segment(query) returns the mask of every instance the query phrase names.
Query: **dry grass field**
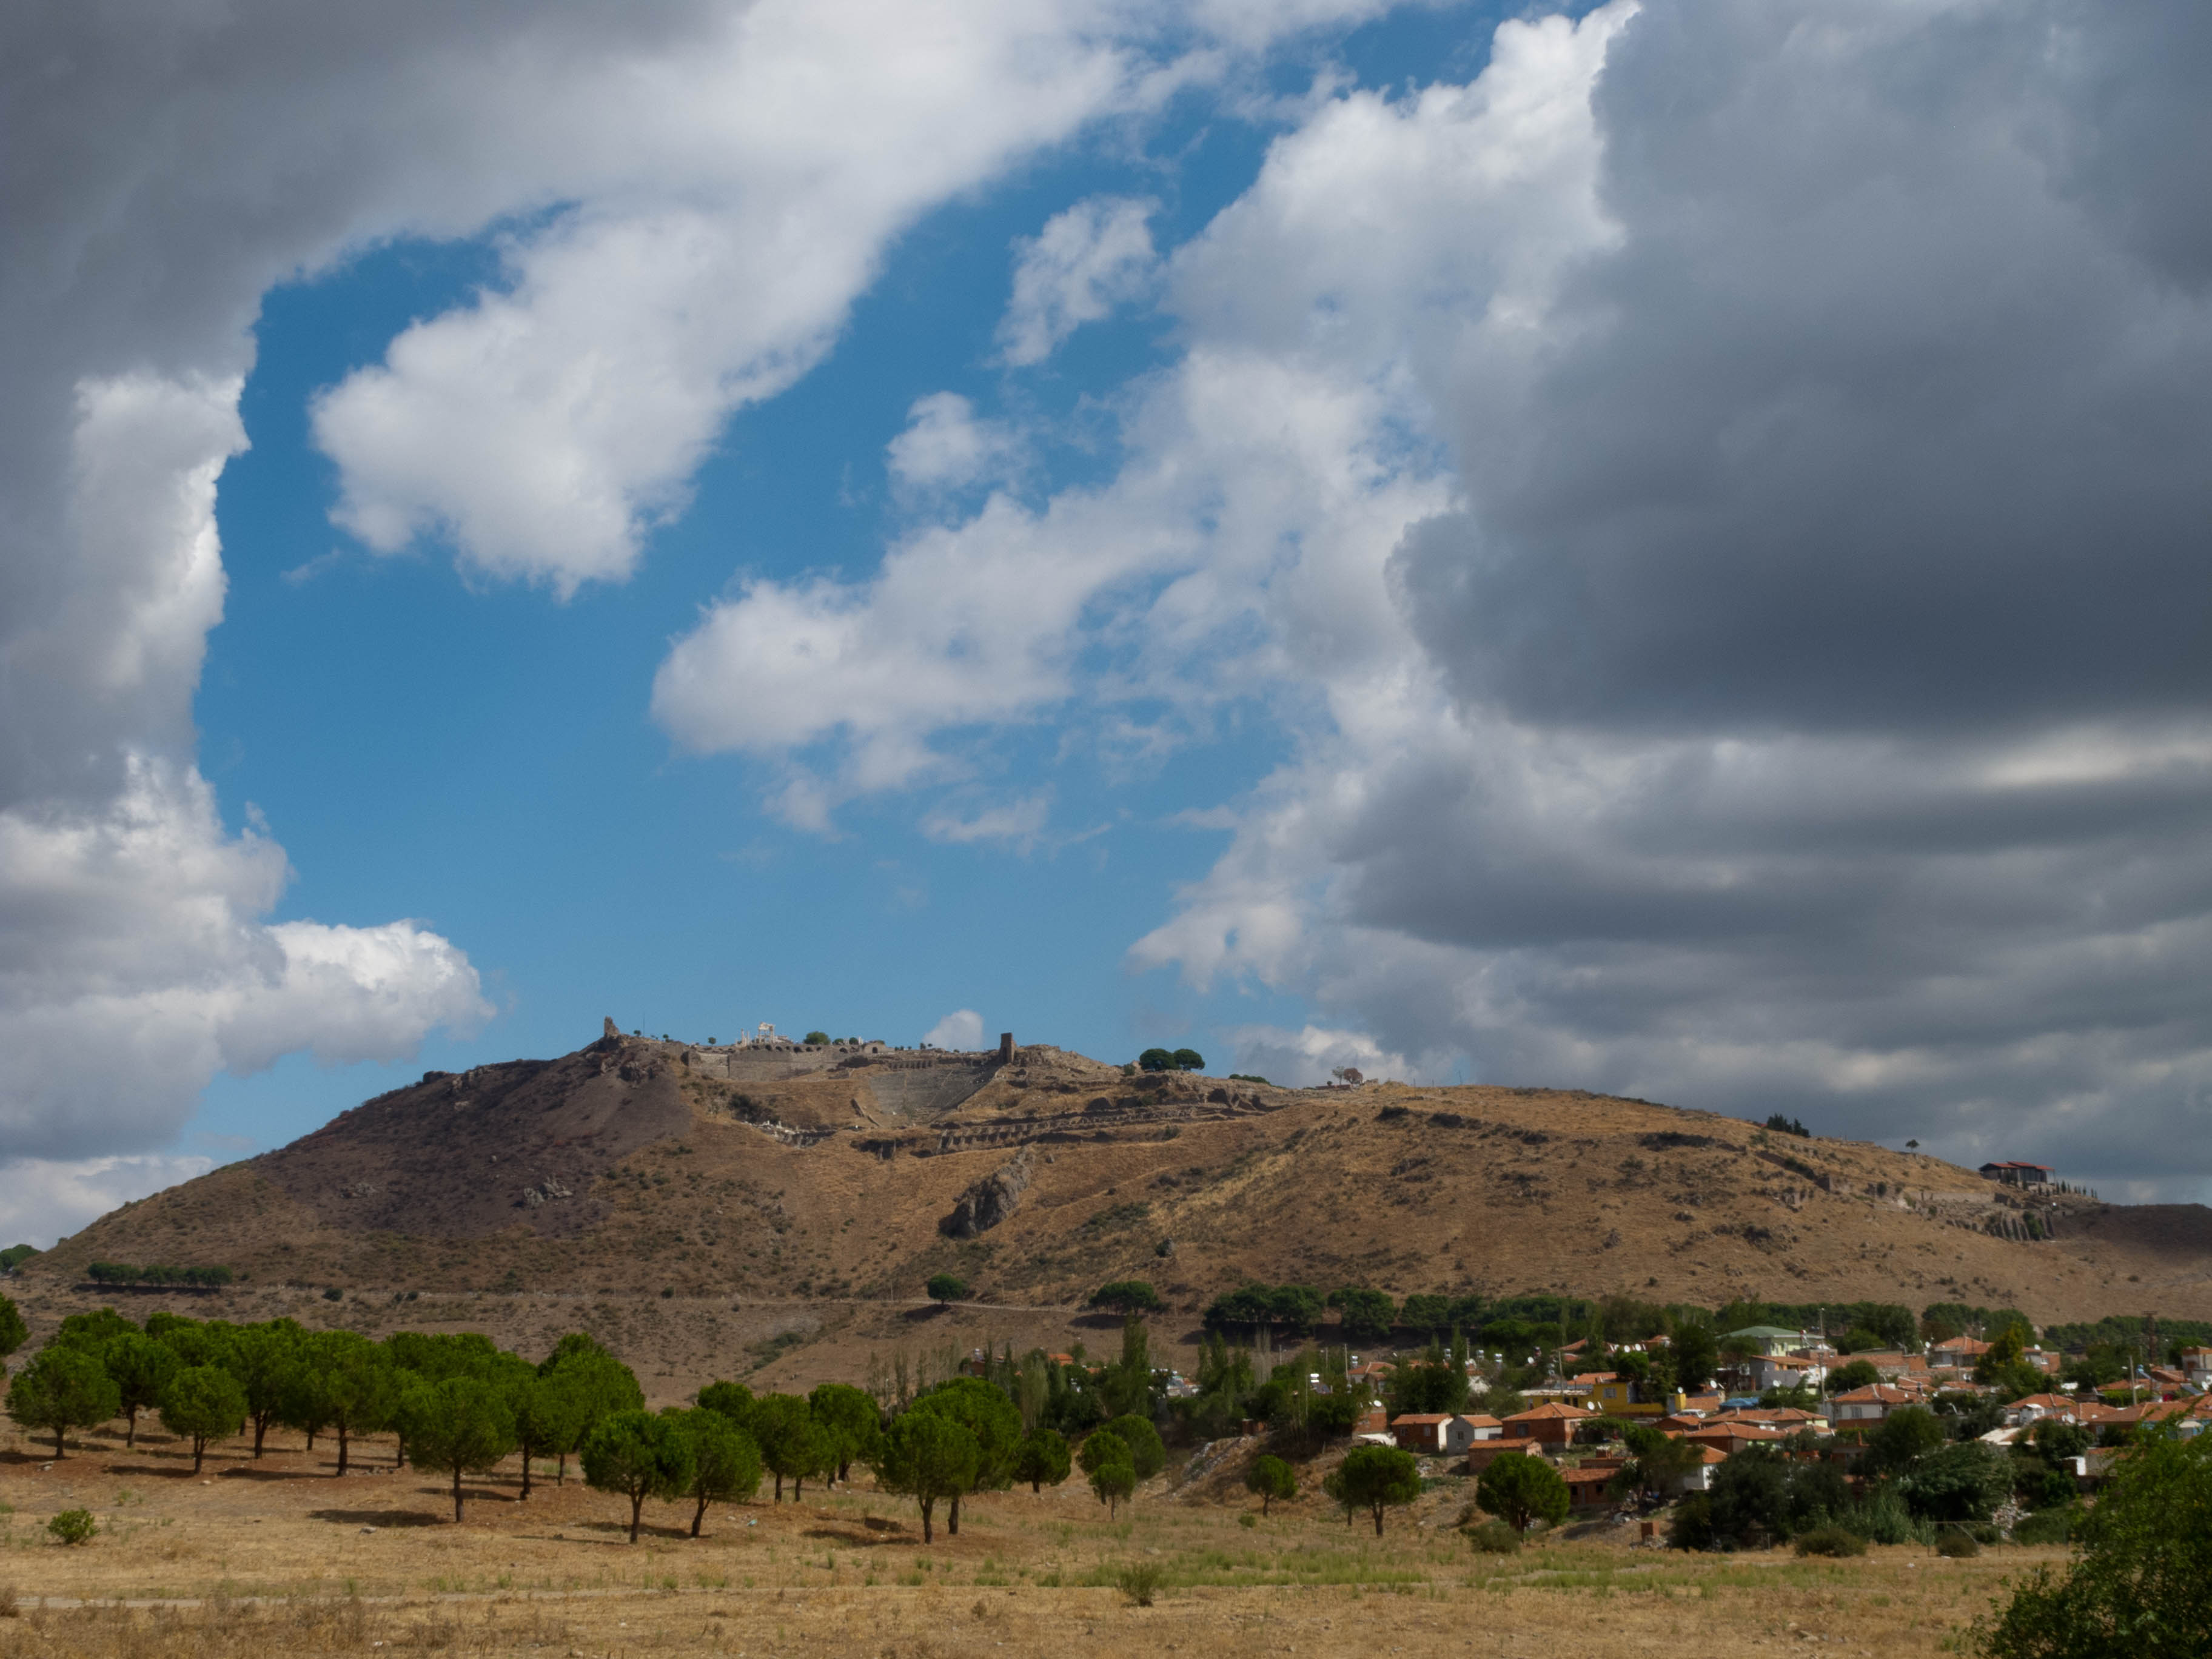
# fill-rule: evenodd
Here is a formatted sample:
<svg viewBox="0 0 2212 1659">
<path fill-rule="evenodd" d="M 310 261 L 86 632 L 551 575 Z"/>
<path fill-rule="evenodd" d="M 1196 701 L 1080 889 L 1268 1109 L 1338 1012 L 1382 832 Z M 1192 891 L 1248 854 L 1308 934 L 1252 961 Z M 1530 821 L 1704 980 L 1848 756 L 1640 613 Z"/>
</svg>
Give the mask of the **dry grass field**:
<svg viewBox="0 0 2212 1659">
<path fill-rule="evenodd" d="M 689 1508 L 650 1505 L 645 1538 L 628 1545 L 624 1503 L 570 1482 L 520 1500 L 517 1466 L 468 1483 L 468 1519 L 456 1527 L 437 1481 L 392 1466 L 389 1442 L 372 1443 L 373 1470 L 336 1479 L 325 1447 L 310 1457 L 292 1442 L 255 1464 L 229 1446 L 194 1480 L 182 1448 L 156 1435 L 132 1450 L 100 1434 L 53 1464 L 19 1440 L 0 1454 L 1 1659 L 437 1652 L 476 1655 L 927 1655 L 955 1652 L 1495 1654 L 1521 1659 L 1805 1652 L 1906 1656 L 1957 1650 L 1960 1633 L 2008 1576 L 2058 1551 L 1999 1549 L 1956 1563 L 1916 1547 L 1876 1548 L 1856 1561 L 1804 1561 L 1786 1552 L 1696 1559 L 1630 1543 L 1618 1527 L 1500 1557 L 1475 1555 L 1454 1528 L 1470 1483 L 1443 1479 L 1381 1538 L 1310 1498 L 1282 1505 L 1265 1521 L 1228 1481 L 1160 1476 L 1113 1522 L 1080 1487 L 994 1494 L 969 1504 L 959 1537 L 923 1547 L 912 1505 L 855 1487 L 711 1510 L 702 1538 L 688 1538 Z M 52 1542 L 44 1523 L 58 1510 L 82 1506 L 98 1516 L 100 1534 L 74 1548 Z M 1152 1605 L 1139 1606 L 1116 1581 L 1133 1566 L 1158 1575 Z"/>
</svg>

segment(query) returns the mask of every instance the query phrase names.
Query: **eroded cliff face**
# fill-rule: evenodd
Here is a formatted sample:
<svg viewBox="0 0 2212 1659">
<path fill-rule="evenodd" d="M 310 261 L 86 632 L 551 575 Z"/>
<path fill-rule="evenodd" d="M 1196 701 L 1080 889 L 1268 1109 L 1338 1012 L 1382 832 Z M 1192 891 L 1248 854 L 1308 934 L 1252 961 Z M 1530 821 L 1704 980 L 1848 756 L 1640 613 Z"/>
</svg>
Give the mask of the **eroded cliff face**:
<svg viewBox="0 0 2212 1659">
<path fill-rule="evenodd" d="M 1026 1146 L 1013 1158 L 963 1191 L 949 1215 L 940 1224 L 940 1230 L 948 1237 L 964 1239 L 976 1237 L 1011 1218 L 1018 1208 L 1031 1175 L 1031 1153 Z"/>
</svg>

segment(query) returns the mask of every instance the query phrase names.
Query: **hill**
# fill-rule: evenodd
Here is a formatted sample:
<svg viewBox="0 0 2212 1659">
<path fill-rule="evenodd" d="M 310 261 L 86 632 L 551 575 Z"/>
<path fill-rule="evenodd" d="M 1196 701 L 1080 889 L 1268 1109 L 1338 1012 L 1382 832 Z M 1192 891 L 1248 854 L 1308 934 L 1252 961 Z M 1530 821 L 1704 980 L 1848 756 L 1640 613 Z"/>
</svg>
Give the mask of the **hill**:
<svg viewBox="0 0 2212 1659">
<path fill-rule="evenodd" d="M 1190 1342 L 1209 1298 L 1249 1279 L 1497 1296 L 1542 1291 L 1719 1305 L 1733 1297 L 2018 1305 L 2041 1322 L 2092 1320 L 2116 1311 L 2212 1318 L 2212 1212 L 2196 1206 L 2128 1208 L 2081 1197 L 2031 1200 L 1937 1159 L 1859 1143 L 1783 1134 L 1707 1113 L 1575 1091 L 1484 1086 L 1293 1089 L 1181 1074 L 1142 1077 L 1045 1045 L 980 1055 L 861 1048 L 714 1049 L 617 1033 L 571 1054 L 438 1074 L 358 1106 L 295 1143 L 125 1206 L 25 1265 L 13 1287 L 36 1328 L 97 1299 L 85 1277 L 94 1261 L 229 1266 L 240 1282 L 201 1300 L 232 1318 L 283 1312 L 366 1329 L 466 1322 L 526 1346 L 584 1322 L 671 1379 L 768 1366 L 771 1378 L 857 1374 L 870 1351 L 900 1343 L 1007 1340 L 1063 1346 L 1084 1333 L 1079 1302 L 1105 1279 L 1146 1278 L 1170 1302 L 1163 1338 Z M 975 1304 L 929 1323 L 919 1287 L 939 1270 L 968 1279 Z"/>
</svg>

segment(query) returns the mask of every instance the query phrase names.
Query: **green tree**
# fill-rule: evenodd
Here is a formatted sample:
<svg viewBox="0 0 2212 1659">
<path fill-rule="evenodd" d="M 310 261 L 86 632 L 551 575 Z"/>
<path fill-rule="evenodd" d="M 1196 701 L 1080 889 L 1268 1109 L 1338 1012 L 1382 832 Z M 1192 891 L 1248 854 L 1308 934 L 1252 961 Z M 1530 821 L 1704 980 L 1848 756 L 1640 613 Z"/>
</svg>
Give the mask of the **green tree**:
<svg viewBox="0 0 2212 1659">
<path fill-rule="evenodd" d="M 1112 1419 L 1104 1426 L 1104 1431 L 1115 1437 L 1124 1444 L 1140 1481 L 1158 1474 L 1165 1466 L 1166 1455 L 1164 1442 L 1152 1421 L 1132 1413 Z"/>
<path fill-rule="evenodd" d="M 1055 1430 L 1040 1425 L 1025 1434 L 1017 1448 L 1013 1467 L 1014 1480 L 1031 1484 L 1033 1493 L 1040 1493 L 1044 1484 L 1058 1486 L 1066 1481 L 1071 1473 L 1071 1453 L 1066 1438 Z"/>
<path fill-rule="evenodd" d="M 826 1046 L 832 1041 L 826 1031 L 814 1030 L 807 1033 L 804 1040 L 805 1046 Z"/>
<path fill-rule="evenodd" d="M 101 1364 L 118 1387 L 121 1410 L 126 1419 L 126 1447 L 135 1446 L 136 1419 L 140 1412 L 157 1407 L 164 1387 L 180 1366 L 175 1352 L 134 1328 L 111 1338 L 100 1352 Z"/>
<path fill-rule="evenodd" d="M 1103 1461 L 1088 1472 L 1088 1480 L 1095 1496 L 1109 1509 L 1109 1521 L 1117 1516 L 1119 1503 L 1131 1498 L 1135 1491 L 1138 1478 L 1133 1466 L 1123 1456 Z"/>
<path fill-rule="evenodd" d="M 15 1353 L 27 1339 L 28 1329 L 15 1303 L 5 1295 L 0 1295 L 0 1360 Z"/>
<path fill-rule="evenodd" d="M 1973 1632 L 1978 1650 L 1989 1659 L 2199 1659 L 2212 1622 L 2212 1442 L 2202 1434 L 2189 1441 L 2163 1431 L 2147 1437 L 2119 1461 L 2099 1502 L 2075 1523 L 2070 1537 L 2081 1552 L 2068 1571 L 2037 1568 Z"/>
<path fill-rule="evenodd" d="M 1463 1370 L 1455 1367 L 1435 1343 L 1420 1359 L 1400 1364 L 1387 1384 L 1393 1416 L 1411 1413 L 1456 1413 L 1466 1410 L 1469 1399 L 1469 1382 Z"/>
<path fill-rule="evenodd" d="M 981 1450 L 973 1434 L 959 1422 L 940 1413 L 910 1410 L 893 1421 L 878 1446 L 874 1467 L 879 1486 L 884 1492 L 915 1498 L 922 1517 L 926 1544 L 933 1542 L 933 1512 L 937 1503 L 968 1490 L 975 1479 Z"/>
<path fill-rule="evenodd" d="M 26 1430 L 53 1433 L 57 1461 L 65 1455 L 64 1437 L 68 1430 L 88 1428 L 117 1416 L 121 1409 L 120 1391 L 95 1352 L 49 1345 L 11 1382 L 7 1399 L 8 1415 Z"/>
<path fill-rule="evenodd" d="M 231 1438 L 244 1428 L 249 1413 L 244 1389 L 228 1371 L 213 1366 L 191 1366 L 179 1368 L 169 1379 L 159 1401 L 160 1419 L 170 1433 L 191 1441 L 194 1476 L 201 1473 L 205 1449 L 213 1441 Z"/>
<path fill-rule="evenodd" d="M 1868 1435 L 1866 1460 L 1869 1474 L 1899 1475 L 1923 1457 L 1947 1444 L 1949 1437 L 1942 1422 L 1923 1407 L 1906 1406 L 1890 1412 Z"/>
<path fill-rule="evenodd" d="M 517 1440 L 513 1414 L 497 1383 L 481 1376 L 461 1375 L 434 1382 L 417 1382 L 408 1387 L 398 1401 L 398 1423 L 410 1457 L 418 1468 L 450 1475 L 455 1523 L 463 1520 L 463 1474 L 491 1470 L 514 1450 Z"/>
<path fill-rule="evenodd" d="M 1018 1412 L 1002 1389 L 980 1378 L 962 1376 L 939 1385 L 916 1400 L 914 1409 L 935 1412 L 957 1420 L 975 1437 L 978 1449 L 976 1472 L 968 1492 L 1002 1490 L 1012 1484 L 1015 1455 L 1023 1433 Z M 948 1534 L 957 1535 L 963 1492 L 954 1492 L 948 1510 Z"/>
<path fill-rule="evenodd" d="M 1142 1071 L 1149 1073 L 1161 1073 L 1177 1069 L 1173 1052 L 1163 1048 L 1156 1047 L 1142 1051 L 1136 1064 Z"/>
<path fill-rule="evenodd" d="M 184 1366 L 222 1365 L 228 1355 L 233 1327 L 194 1320 L 158 1310 L 146 1320 L 146 1334 L 174 1350 Z"/>
<path fill-rule="evenodd" d="M 1692 1393 L 1705 1387 L 1710 1380 L 1718 1359 L 1718 1342 L 1711 1326 L 1698 1321 L 1683 1321 L 1669 1335 L 1675 1376 L 1681 1390 Z"/>
<path fill-rule="evenodd" d="M 1286 1461 L 1271 1455 L 1264 1455 L 1255 1459 L 1247 1470 L 1245 1485 L 1248 1491 L 1262 1498 L 1263 1516 L 1269 1512 L 1272 1502 L 1277 1499 L 1289 1500 L 1297 1495 L 1296 1473 Z"/>
<path fill-rule="evenodd" d="M 763 1465 L 774 1474 L 775 1502 L 781 1502 L 783 1483 L 787 1478 L 794 1482 L 793 1499 L 799 1498 L 805 1476 L 820 1470 L 827 1461 L 827 1443 L 804 1397 L 772 1393 L 757 1398 L 748 1426 L 758 1447 Z"/>
<path fill-rule="evenodd" d="M 1488 1463 L 1478 1479 L 1476 1501 L 1480 1509 L 1514 1527 L 1523 1536 L 1539 1519 L 1554 1526 L 1565 1520 L 1571 1500 L 1565 1483 L 1547 1461 L 1536 1456 L 1516 1453 L 1499 1455 Z"/>
<path fill-rule="evenodd" d="M 964 1279 L 951 1273 L 939 1273 L 930 1277 L 925 1285 L 926 1292 L 930 1298 L 942 1305 L 964 1298 L 968 1294 L 969 1286 Z"/>
<path fill-rule="evenodd" d="M 755 1401 L 752 1392 L 743 1384 L 727 1381 L 717 1381 L 703 1387 L 697 1395 L 697 1404 L 701 1408 L 717 1412 L 741 1428 L 748 1425 Z"/>
<path fill-rule="evenodd" d="M 1342 1501 L 1353 1508 L 1364 1508 L 1370 1512 L 1376 1536 L 1382 1536 L 1386 1508 L 1411 1503 L 1421 1494 L 1421 1485 L 1417 1462 L 1411 1454 L 1394 1448 L 1370 1444 L 1355 1446 L 1346 1455 L 1339 1471 Z"/>
<path fill-rule="evenodd" d="M 698 1538 L 710 1502 L 733 1503 L 749 1499 L 757 1492 L 763 1472 L 758 1449 L 750 1435 L 721 1413 L 705 1407 L 695 1407 L 691 1411 L 672 1413 L 691 1441 L 692 1470 L 688 1492 L 697 1502 L 690 1535 Z"/>
<path fill-rule="evenodd" d="M 1127 1443 L 1110 1431 L 1103 1427 L 1093 1431 L 1084 1438 L 1075 1454 L 1077 1464 L 1087 1474 L 1093 1473 L 1100 1464 L 1112 1461 L 1129 1462 L 1133 1472 L 1133 1462 Z"/>
<path fill-rule="evenodd" d="M 1085 1306 L 1103 1310 L 1126 1316 L 1143 1313 L 1158 1313 L 1164 1306 L 1152 1285 L 1144 1280 L 1128 1279 L 1111 1282 L 1102 1286 L 1091 1296 Z"/>
<path fill-rule="evenodd" d="M 556 1455 L 561 1447 L 575 1443 L 589 1404 L 587 1391 L 574 1371 L 558 1369 L 545 1374 L 515 1356 L 510 1356 L 495 1376 L 514 1421 L 517 1447 L 522 1459 L 521 1501 L 527 1501 L 533 1487 L 532 1462 L 539 1456 Z"/>
<path fill-rule="evenodd" d="M 1192 1048 L 1183 1048 L 1175 1050 L 1171 1057 L 1176 1069 L 1186 1072 L 1203 1072 L 1206 1060 L 1201 1054 Z"/>
<path fill-rule="evenodd" d="M 301 1358 L 302 1328 L 289 1317 L 238 1328 L 231 1333 L 228 1352 L 221 1364 L 237 1379 L 245 1393 L 252 1433 L 252 1456 L 258 1460 L 264 1454 L 266 1431 L 283 1408 Z"/>
<path fill-rule="evenodd" d="M 1881 1373 L 1874 1364 L 1863 1359 L 1856 1359 L 1828 1373 L 1826 1387 L 1831 1395 L 1875 1385 L 1881 1381 Z"/>
<path fill-rule="evenodd" d="M 1389 1335 L 1399 1313 L 1394 1299 L 1387 1292 L 1362 1287 L 1346 1286 L 1330 1293 L 1327 1300 L 1328 1307 L 1340 1310 L 1340 1329 L 1345 1341 L 1365 1344 L 1382 1340 Z"/>
<path fill-rule="evenodd" d="M 1915 1515 L 1936 1522 L 1986 1523 L 2011 1492 L 2014 1479 L 2012 1462 L 1996 1448 L 1977 1439 L 1948 1444 L 1919 1459 L 1901 1479 L 1899 1490 Z"/>
<path fill-rule="evenodd" d="M 335 1433 L 338 1443 L 337 1474 L 343 1476 L 350 1468 L 352 1441 L 357 1437 L 389 1428 L 398 1397 L 398 1378 L 382 1346 L 359 1334 L 342 1329 L 308 1334 L 303 1341 L 293 1386 L 292 1421 L 316 1423 Z"/>
<path fill-rule="evenodd" d="M 584 1333 L 573 1333 L 563 1338 L 538 1369 L 542 1376 L 558 1379 L 562 1388 L 574 1390 L 578 1403 L 570 1436 L 551 1448 L 557 1455 L 556 1484 L 564 1486 L 567 1462 L 598 1424 L 617 1412 L 644 1409 L 643 1392 L 629 1368 Z"/>
<path fill-rule="evenodd" d="M 118 1335 L 139 1333 L 141 1327 L 108 1306 L 65 1316 L 51 1345 L 80 1349 L 98 1354 Z"/>
<path fill-rule="evenodd" d="M 631 1501 L 629 1541 L 635 1545 L 640 1528 L 642 1502 L 648 1497 L 671 1501 L 686 1494 L 696 1474 L 694 1443 L 683 1421 L 637 1409 L 616 1412 L 596 1425 L 583 1443 L 580 1456 L 585 1480 L 592 1489 L 622 1494 Z"/>
<path fill-rule="evenodd" d="M 847 1384 L 832 1382 L 818 1385 L 808 1396 L 809 1409 L 825 1440 L 836 1480 L 845 1482 L 854 1462 L 867 1462 L 875 1441 L 881 1432 L 880 1413 L 873 1399 L 863 1390 Z"/>
</svg>

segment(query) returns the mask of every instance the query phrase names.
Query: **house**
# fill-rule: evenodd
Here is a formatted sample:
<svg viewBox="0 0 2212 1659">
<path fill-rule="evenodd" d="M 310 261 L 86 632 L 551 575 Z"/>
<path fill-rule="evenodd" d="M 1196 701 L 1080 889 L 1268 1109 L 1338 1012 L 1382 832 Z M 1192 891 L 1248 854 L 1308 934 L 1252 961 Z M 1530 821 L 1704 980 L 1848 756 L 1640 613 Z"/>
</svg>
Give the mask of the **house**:
<svg viewBox="0 0 2212 1659">
<path fill-rule="evenodd" d="M 1728 1454 L 1716 1446 L 1700 1446 L 1700 1462 L 1691 1469 L 1668 1484 L 1668 1491 L 1673 1495 L 1680 1496 L 1710 1491 L 1716 1468 L 1727 1460 Z"/>
<path fill-rule="evenodd" d="M 1777 1446 L 1789 1437 L 1784 1431 L 1761 1425 L 1724 1419 L 1707 1425 L 1684 1436 L 1692 1443 L 1720 1451 L 1724 1457 L 1732 1456 L 1753 1445 Z"/>
<path fill-rule="evenodd" d="M 2201 1389 L 2212 1389 L 2212 1347 L 2199 1347 L 2183 1348 L 2180 1354 L 2181 1367 L 2191 1386 Z"/>
<path fill-rule="evenodd" d="M 1961 1335 L 1930 1345 L 1928 1354 L 1929 1365 L 1939 1368 L 1970 1369 L 1984 1355 L 1990 1352 L 1994 1345 Z"/>
<path fill-rule="evenodd" d="M 1615 1504 L 1607 1490 L 1620 1466 L 1586 1465 L 1562 1469 L 1559 1472 L 1569 1490 L 1571 1515 L 1588 1516 L 1609 1510 Z"/>
<path fill-rule="evenodd" d="M 2026 1396 L 2014 1402 L 2006 1409 L 2005 1422 L 2014 1426 L 2027 1426 L 2046 1419 L 2064 1422 L 2081 1422 L 2081 1403 L 2063 1394 L 2045 1393 Z"/>
<path fill-rule="evenodd" d="M 1829 1431 L 1829 1419 L 1822 1413 L 1795 1407 L 1748 1408 L 1723 1414 L 1713 1421 L 1738 1421 L 1777 1430 L 1785 1434 L 1809 1431 L 1823 1435 Z"/>
<path fill-rule="evenodd" d="M 1809 1334 L 1771 1326 L 1756 1326 L 1726 1334 L 1721 1340 L 1724 1349 L 1735 1345 L 1754 1355 L 1783 1355 L 1806 1346 L 1813 1339 Z"/>
<path fill-rule="evenodd" d="M 1464 1428 L 1467 1443 L 1503 1439 L 1505 1427 L 1500 1419 L 1480 1413 L 1462 1413 L 1455 1421 Z"/>
<path fill-rule="evenodd" d="M 1405 1413 L 1389 1420 L 1388 1428 L 1399 1449 L 1424 1455 L 1464 1449 L 1468 1439 L 1462 1430 L 1457 1446 L 1450 1444 L 1449 1428 L 1461 1420 L 1453 1413 Z"/>
<path fill-rule="evenodd" d="M 1479 1475 L 1500 1456 L 1525 1455 L 1542 1458 L 1546 1456 L 1542 1443 L 1527 1439 L 1495 1439 L 1474 1442 L 1468 1447 L 1465 1468 L 1469 1475 Z"/>
<path fill-rule="evenodd" d="M 1760 1355 L 1751 1359 L 1747 1365 L 1754 1390 L 1763 1393 L 1771 1389 L 1784 1389 L 1802 1386 L 1817 1389 L 1827 1374 L 1827 1367 L 1816 1359 L 1785 1355 Z"/>
<path fill-rule="evenodd" d="M 1387 1412 L 1382 1407 L 1375 1406 L 1364 1412 L 1355 1421 L 1352 1431 L 1354 1437 L 1362 1438 L 1372 1436 L 1380 1436 L 1386 1439 L 1392 1439 Z"/>
<path fill-rule="evenodd" d="M 1829 1416 L 1837 1425 L 1882 1420 L 1892 1412 L 1902 1407 L 1919 1403 L 1917 1394 L 1893 1385 L 1877 1383 L 1834 1395 L 1829 1401 Z"/>
<path fill-rule="evenodd" d="M 1572 1405 L 1555 1402 L 1540 1405 L 1504 1419 L 1505 1440 L 1530 1440 L 1550 1446 L 1565 1446 L 1571 1442 L 1577 1424 L 1595 1419 L 1596 1413 Z"/>
<path fill-rule="evenodd" d="M 2041 1187 L 2051 1184 L 2054 1172 L 2051 1166 L 2013 1161 L 1984 1163 L 1979 1169 L 1979 1173 L 1985 1178 L 2003 1184 L 2018 1187 Z"/>
<path fill-rule="evenodd" d="M 1679 1392 L 1665 1395 L 1653 1385 L 1609 1376 L 1594 1383 L 1587 1403 L 1604 1415 L 1626 1417 L 1662 1415 L 1670 1410 L 1678 1409 L 1684 1397 Z"/>
</svg>

